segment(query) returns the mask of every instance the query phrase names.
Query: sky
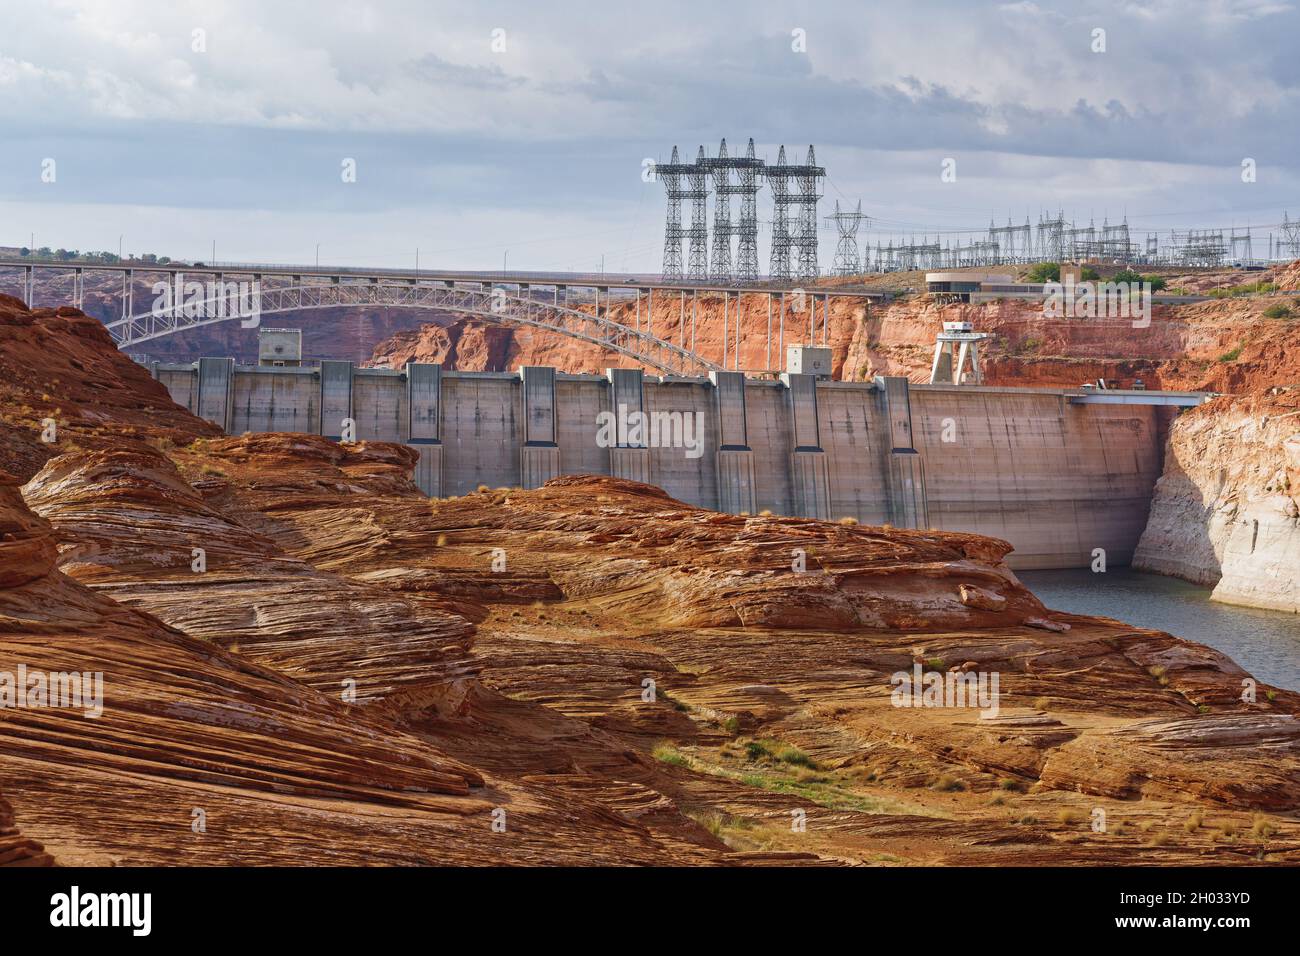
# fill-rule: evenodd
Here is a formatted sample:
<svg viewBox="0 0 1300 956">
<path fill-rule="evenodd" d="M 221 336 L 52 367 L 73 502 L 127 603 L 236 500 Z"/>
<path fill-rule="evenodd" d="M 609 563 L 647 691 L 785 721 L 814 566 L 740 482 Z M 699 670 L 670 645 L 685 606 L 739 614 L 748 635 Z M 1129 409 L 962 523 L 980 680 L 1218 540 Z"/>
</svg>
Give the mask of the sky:
<svg viewBox="0 0 1300 956">
<path fill-rule="evenodd" d="M 734 155 L 750 136 L 769 163 L 782 143 L 801 157 L 812 143 L 828 173 L 821 215 L 859 201 L 872 222 L 862 241 L 947 231 L 965 235 L 1058 208 L 1079 221 L 1127 218 L 1135 232 L 1251 224 L 1263 236 L 1288 213 L 1300 217 L 1300 14 L 1282 0 L 1150 0 L 1146 2 L 707 2 L 346 2 L 0 2 L 0 243 L 162 254 L 217 261 L 311 263 L 459 268 L 658 272 L 665 206 L 662 183 L 643 179 L 644 159 L 666 161 L 675 143 L 691 158 L 701 143 L 711 155 L 725 136 Z M 835 231 L 827 223 L 821 237 L 822 267 L 830 266 Z M 759 219 L 772 215 L 766 189 L 759 196 Z"/>
</svg>

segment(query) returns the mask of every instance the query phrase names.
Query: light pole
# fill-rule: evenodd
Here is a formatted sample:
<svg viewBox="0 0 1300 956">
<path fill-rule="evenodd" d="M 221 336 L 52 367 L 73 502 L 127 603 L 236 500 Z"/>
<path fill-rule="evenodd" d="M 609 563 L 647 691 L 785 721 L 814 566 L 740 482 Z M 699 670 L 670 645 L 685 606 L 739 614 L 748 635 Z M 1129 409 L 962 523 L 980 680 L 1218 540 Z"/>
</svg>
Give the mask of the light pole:
<svg viewBox="0 0 1300 956">
<path fill-rule="evenodd" d="M 316 268 L 319 268 L 319 255 L 320 245 L 319 241 L 316 245 L 315 258 L 315 262 Z"/>
<path fill-rule="evenodd" d="M 504 279 L 507 272 L 508 248 L 503 253 L 503 265 L 502 274 Z"/>
</svg>

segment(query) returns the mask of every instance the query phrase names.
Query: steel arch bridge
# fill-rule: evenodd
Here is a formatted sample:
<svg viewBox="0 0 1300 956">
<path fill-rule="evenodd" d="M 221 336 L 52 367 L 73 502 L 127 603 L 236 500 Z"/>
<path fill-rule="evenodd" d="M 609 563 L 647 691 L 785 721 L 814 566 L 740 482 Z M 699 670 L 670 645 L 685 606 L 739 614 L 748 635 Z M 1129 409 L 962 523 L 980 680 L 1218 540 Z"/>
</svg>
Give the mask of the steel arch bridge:
<svg viewBox="0 0 1300 956">
<path fill-rule="evenodd" d="M 676 375 L 704 375 L 721 366 L 658 337 L 599 316 L 560 305 L 509 294 L 503 289 L 471 289 L 410 283 L 370 282 L 358 283 L 303 284 L 254 289 L 243 305 L 252 304 L 258 317 L 316 308 L 377 306 L 449 312 L 551 331 L 611 350 L 664 373 Z M 229 321 L 247 322 L 249 313 L 236 306 L 239 297 L 227 289 L 220 294 L 153 309 L 106 323 L 107 328 L 120 349 L 197 327 Z"/>
</svg>

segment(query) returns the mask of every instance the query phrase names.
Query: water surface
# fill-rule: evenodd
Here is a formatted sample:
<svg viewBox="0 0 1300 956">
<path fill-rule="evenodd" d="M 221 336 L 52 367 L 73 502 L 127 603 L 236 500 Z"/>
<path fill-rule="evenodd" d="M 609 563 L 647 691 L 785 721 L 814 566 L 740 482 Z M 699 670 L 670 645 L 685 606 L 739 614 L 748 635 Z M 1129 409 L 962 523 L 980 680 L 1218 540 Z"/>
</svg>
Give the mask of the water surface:
<svg viewBox="0 0 1300 956">
<path fill-rule="evenodd" d="M 1016 572 L 1019 578 L 1050 608 L 1075 613 L 1109 616 L 1132 624 L 1160 630 L 1219 649 L 1260 680 L 1292 690 L 1300 690 L 1300 615 L 1234 606 L 1210 601 L 1211 590 L 1166 576 L 1123 569 L 1094 573 L 1088 569 Z"/>
</svg>

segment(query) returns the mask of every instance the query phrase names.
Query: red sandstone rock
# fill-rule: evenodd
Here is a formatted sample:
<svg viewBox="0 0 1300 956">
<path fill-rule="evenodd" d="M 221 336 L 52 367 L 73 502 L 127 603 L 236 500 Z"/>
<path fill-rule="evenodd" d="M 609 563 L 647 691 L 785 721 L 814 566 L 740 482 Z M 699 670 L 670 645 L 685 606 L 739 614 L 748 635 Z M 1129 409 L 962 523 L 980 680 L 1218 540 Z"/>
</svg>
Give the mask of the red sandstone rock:
<svg viewBox="0 0 1300 956">
<path fill-rule="evenodd" d="M 1005 568 L 1006 543 L 984 537 L 705 513 L 648 486 L 586 475 L 558 479 L 535 491 L 500 490 L 430 503 L 411 485 L 412 452 L 382 443 L 345 447 L 302 434 L 216 438 L 175 407 L 147 412 L 180 437 L 157 443 L 129 400 L 132 371 L 105 355 L 106 391 L 122 399 L 99 412 L 90 395 L 78 399 L 76 421 L 97 444 L 18 457 L 30 509 L 11 480 L 0 493 L 0 666 L 104 671 L 105 713 L 96 720 L 66 709 L 0 710 L 0 790 L 13 805 L 13 824 L 0 817 L 0 854 L 17 830 L 64 863 L 737 863 L 903 862 L 985 864 L 1300 862 L 1298 695 L 1261 686 L 1256 704 L 1239 699 L 1245 671 L 1214 650 L 1111 620 L 1048 613 Z M 998 678 L 997 708 L 894 706 L 891 677 L 914 668 Z M 25 404 L 54 384 L 61 355 L 76 351 L 77 322 L 38 318 L 51 347 L 26 351 L 8 396 Z M 375 692 L 352 706 L 329 684 L 354 672 Z M 206 540 L 211 578 L 197 583 L 185 558 L 195 539 Z M 1085 820 L 1096 806 L 1133 828 L 1093 835 Z M 1239 833 L 1231 840 L 1183 824 L 1196 811 Z M 1249 834 L 1256 813 L 1274 832 L 1264 842 Z M 790 551 L 805 550 L 809 574 L 792 571 Z M 807 813 L 807 832 L 790 831 L 791 809 Z M 488 826 L 496 808 L 508 814 L 505 834 Z M 192 831 L 193 810 L 206 811 L 207 833 Z M 506 570 L 492 570 L 493 548 L 505 550 Z"/>
<path fill-rule="evenodd" d="M 1024 624 L 1028 626 L 1059 633 L 1067 632 L 1071 629 L 1069 624 L 1040 617 L 1029 617 L 1024 620 Z"/>
<path fill-rule="evenodd" d="M 0 867 L 35 866 L 48 866 L 54 863 L 53 859 L 38 842 L 25 838 L 15 825 L 11 806 L 0 793 Z"/>
<path fill-rule="evenodd" d="M 1007 601 L 1003 596 L 979 587 L 964 584 L 959 586 L 959 593 L 961 601 L 964 605 L 985 610 L 999 611 L 1006 609 Z"/>
</svg>

